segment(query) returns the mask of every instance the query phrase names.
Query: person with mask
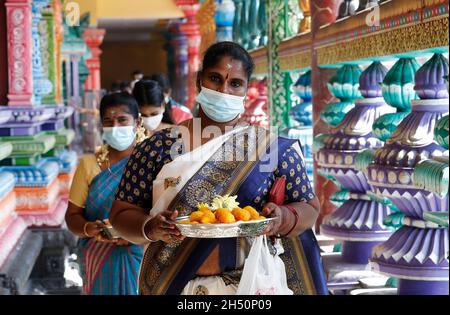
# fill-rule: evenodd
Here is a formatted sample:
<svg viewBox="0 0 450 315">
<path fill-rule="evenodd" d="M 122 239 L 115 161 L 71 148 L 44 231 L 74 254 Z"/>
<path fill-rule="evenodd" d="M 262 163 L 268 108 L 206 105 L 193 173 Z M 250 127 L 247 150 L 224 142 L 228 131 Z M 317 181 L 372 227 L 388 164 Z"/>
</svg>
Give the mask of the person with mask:
<svg viewBox="0 0 450 315">
<path fill-rule="evenodd" d="M 185 121 L 193 118 L 191 111 L 185 106 L 177 102 L 171 97 L 172 91 L 168 78 L 163 74 L 155 74 L 150 77 L 151 80 L 158 82 L 162 89 L 164 94 L 164 100 L 167 113 L 165 115 L 170 111 L 172 120 L 175 124 L 179 124 Z"/>
<path fill-rule="evenodd" d="M 173 123 L 171 119 L 171 110 L 165 107 L 163 91 L 157 82 L 152 80 L 141 80 L 136 83 L 133 90 L 133 95 L 139 105 L 139 108 L 143 123 L 143 127 L 145 128 L 147 136 L 150 136 L 156 131 L 167 128 L 172 127 Z"/>
<path fill-rule="evenodd" d="M 220 42 L 208 47 L 197 80 L 198 93 L 196 100 L 199 105 L 199 120 L 190 120 L 175 128 L 161 130 L 141 144 L 133 154 L 125 170 L 125 177 L 119 186 L 110 216 L 111 222 L 124 238 L 136 243 L 147 245 L 142 263 L 139 279 L 139 293 L 144 294 L 234 294 L 238 287 L 245 260 L 251 246 L 252 238 L 221 238 L 207 239 L 185 238 L 171 221 L 197 210 L 199 203 L 210 203 L 215 196 L 236 195 L 240 206 L 251 206 L 264 216 L 278 218 L 271 221 L 264 233 L 269 236 L 280 238 L 284 250 L 283 259 L 286 266 L 286 275 L 289 288 L 296 294 L 327 294 L 327 288 L 318 245 L 312 230 L 319 213 L 319 202 L 313 191 L 308 179 L 299 140 L 281 138 L 261 128 L 241 121 L 248 84 L 254 67 L 252 59 L 245 49 L 233 42 Z M 284 202 L 269 203 L 269 194 L 275 182 L 282 183 L 284 179 L 285 186 Z"/>
<path fill-rule="evenodd" d="M 103 131 L 103 139 L 105 143 L 95 155 L 86 155 L 82 157 L 76 170 L 70 191 L 68 208 L 65 216 L 65 220 L 70 231 L 79 237 L 78 248 L 83 286 L 83 294 L 100 295 L 133 295 L 137 293 L 137 279 L 139 267 L 143 252 L 143 246 L 132 244 L 121 238 L 109 238 L 105 232 L 110 214 L 110 209 L 115 196 L 116 189 L 122 177 L 122 173 L 137 142 L 139 128 L 141 124 L 138 105 L 134 98 L 126 92 L 107 94 L 102 99 L 100 105 L 100 115 Z"/>
</svg>

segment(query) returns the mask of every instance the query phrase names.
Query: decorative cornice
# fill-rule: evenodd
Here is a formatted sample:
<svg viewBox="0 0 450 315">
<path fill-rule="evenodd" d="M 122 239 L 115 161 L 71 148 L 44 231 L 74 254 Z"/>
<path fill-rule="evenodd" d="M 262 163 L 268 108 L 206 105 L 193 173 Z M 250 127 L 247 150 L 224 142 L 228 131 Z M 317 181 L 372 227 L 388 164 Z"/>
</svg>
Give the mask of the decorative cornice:
<svg viewBox="0 0 450 315">
<path fill-rule="evenodd" d="M 279 50 L 280 68 L 283 71 L 287 71 L 297 69 L 306 69 L 311 67 L 311 32 L 306 32 L 284 40 L 280 44 Z M 259 75 L 267 73 L 268 66 L 267 59 L 267 47 L 261 47 L 250 52 L 255 64 L 255 69 L 254 74 Z"/>
<path fill-rule="evenodd" d="M 392 28 L 383 29 L 372 33 L 358 34 L 358 36 L 348 37 L 339 35 L 334 39 L 323 40 L 321 44 L 317 43 L 316 46 L 317 56 L 319 65 L 330 65 L 357 60 L 397 54 L 405 54 L 423 50 L 445 47 L 449 45 L 449 39 L 448 4 L 446 13 L 422 21 L 418 20 L 404 25 L 396 25 Z M 398 16 L 397 20 L 403 20 L 404 16 Z"/>
<path fill-rule="evenodd" d="M 55 109 L 51 107 L 2 107 L 0 110 L 0 117 L 2 116 L 2 112 L 11 112 L 9 120 L 4 124 L 34 124 L 38 122 L 44 122 L 52 118 L 55 114 Z"/>
</svg>

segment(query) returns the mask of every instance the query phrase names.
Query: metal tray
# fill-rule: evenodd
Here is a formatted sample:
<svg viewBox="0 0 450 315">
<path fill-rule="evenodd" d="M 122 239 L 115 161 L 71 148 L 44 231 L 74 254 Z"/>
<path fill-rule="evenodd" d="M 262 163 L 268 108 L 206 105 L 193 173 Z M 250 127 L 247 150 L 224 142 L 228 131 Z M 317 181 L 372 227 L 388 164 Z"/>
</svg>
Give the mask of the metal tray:
<svg viewBox="0 0 450 315">
<path fill-rule="evenodd" d="M 185 216 L 179 217 L 174 221 L 172 223 L 176 225 L 183 236 L 194 238 L 220 238 L 243 237 L 257 236 L 262 234 L 270 221 L 277 219 L 277 217 L 251 221 L 240 221 L 232 223 L 201 224 L 182 224 L 177 222 L 189 219 L 189 216 Z"/>
</svg>

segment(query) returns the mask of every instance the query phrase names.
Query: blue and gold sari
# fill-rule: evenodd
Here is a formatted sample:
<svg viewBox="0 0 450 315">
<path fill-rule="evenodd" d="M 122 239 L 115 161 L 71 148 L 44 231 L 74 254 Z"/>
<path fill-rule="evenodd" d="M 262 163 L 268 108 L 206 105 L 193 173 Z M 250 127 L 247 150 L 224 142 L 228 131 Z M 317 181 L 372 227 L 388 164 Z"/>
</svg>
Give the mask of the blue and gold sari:
<svg viewBox="0 0 450 315">
<path fill-rule="evenodd" d="M 94 295 L 133 295 L 137 294 L 137 284 L 138 272 L 143 253 L 143 246 L 131 244 L 127 246 L 118 246 L 114 244 L 99 242 L 94 238 L 80 240 L 78 249 L 81 257 L 81 266 L 83 278 L 83 293 Z M 114 199 L 115 193 L 128 159 L 127 157 L 111 166 L 109 170 L 102 171 L 92 180 L 85 206 L 85 217 L 88 221 L 92 221 L 108 219 L 112 203 Z"/>
<path fill-rule="evenodd" d="M 250 205 L 260 211 L 267 200 L 268 193 L 276 177 L 285 176 L 287 180 L 286 195 L 286 203 L 312 200 L 314 196 L 306 174 L 305 166 L 294 140 L 273 137 L 260 128 L 250 127 L 245 130 L 246 135 L 235 134 L 223 143 L 185 184 L 171 201 L 167 209 L 176 210 L 182 215 L 187 215 L 196 209 L 196 205 L 201 202 L 209 203 L 215 195 L 238 195 L 237 201 L 243 206 Z M 183 241 L 169 244 L 160 242 L 150 244 L 144 254 L 139 281 L 139 290 L 141 294 L 180 294 L 188 282 L 196 277 L 196 272 L 217 246 L 219 246 L 221 275 L 226 281 L 238 283 L 243 268 L 244 254 L 249 252 L 250 242 L 248 238 L 198 239 L 187 238 Z M 296 294 L 327 294 L 319 247 L 312 231 L 308 230 L 295 238 L 285 238 L 281 241 L 285 251 L 281 256 L 285 264 L 289 288 Z M 149 189 L 140 192 L 139 197 L 125 188 L 131 186 L 131 190 L 146 179 L 155 179 L 163 166 L 171 161 L 168 153 L 171 149 L 163 144 L 171 146 L 176 140 L 168 130 L 160 132 L 137 148 L 133 154 L 125 171 L 125 175 L 119 187 L 117 198 L 121 200 L 136 204 L 144 208 L 151 208 L 151 185 L 147 185 Z M 229 154 L 246 157 L 242 160 L 230 158 Z M 152 172 L 144 174 L 144 169 L 151 167 Z M 272 163 L 275 156 L 277 163 Z"/>
</svg>

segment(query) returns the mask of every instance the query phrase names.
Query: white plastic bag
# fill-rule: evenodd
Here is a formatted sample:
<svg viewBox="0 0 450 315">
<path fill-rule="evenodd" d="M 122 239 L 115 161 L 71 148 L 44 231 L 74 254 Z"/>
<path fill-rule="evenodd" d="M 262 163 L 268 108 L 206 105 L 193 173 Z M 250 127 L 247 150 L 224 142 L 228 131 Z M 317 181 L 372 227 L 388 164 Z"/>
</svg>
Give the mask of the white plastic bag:
<svg viewBox="0 0 450 315">
<path fill-rule="evenodd" d="M 236 295 L 292 295 L 293 291 L 288 288 L 286 274 L 285 265 L 279 256 L 282 252 L 282 246 L 277 247 L 277 252 L 275 256 L 270 253 L 266 236 L 259 236 L 254 241 L 244 265 L 242 276 L 237 290 Z"/>
</svg>

